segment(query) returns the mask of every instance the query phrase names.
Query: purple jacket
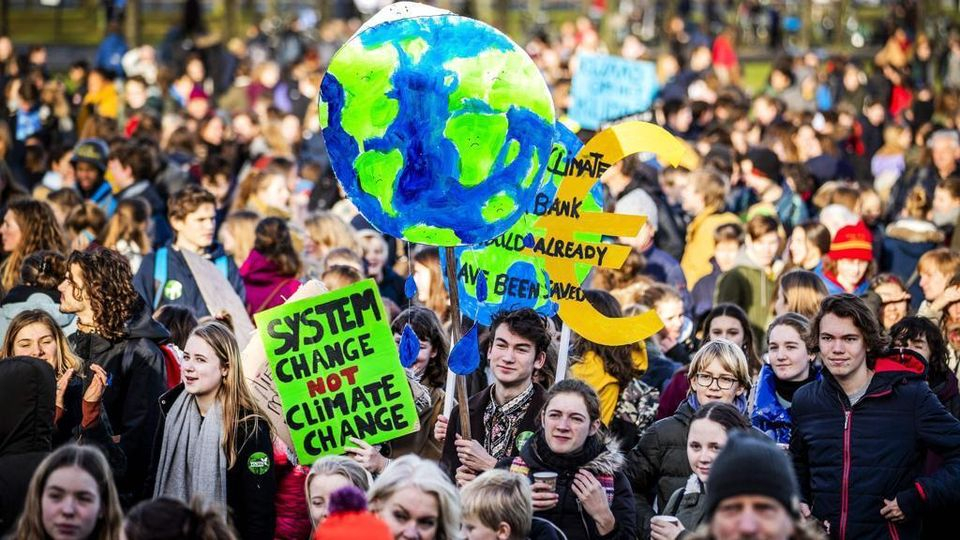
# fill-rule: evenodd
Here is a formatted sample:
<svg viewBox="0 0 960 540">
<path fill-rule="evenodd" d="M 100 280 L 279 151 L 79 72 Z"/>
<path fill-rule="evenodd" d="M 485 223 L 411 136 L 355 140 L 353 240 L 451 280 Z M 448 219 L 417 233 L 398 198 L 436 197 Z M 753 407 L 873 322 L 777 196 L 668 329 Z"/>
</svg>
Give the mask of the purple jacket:
<svg viewBox="0 0 960 540">
<path fill-rule="evenodd" d="M 239 271 L 246 290 L 246 303 L 247 309 L 251 316 L 258 312 L 280 305 L 299 288 L 300 283 L 296 276 L 285 275 L 281 274 L 276 264 L 257 251 L 253 249 Z"/>
</svg>

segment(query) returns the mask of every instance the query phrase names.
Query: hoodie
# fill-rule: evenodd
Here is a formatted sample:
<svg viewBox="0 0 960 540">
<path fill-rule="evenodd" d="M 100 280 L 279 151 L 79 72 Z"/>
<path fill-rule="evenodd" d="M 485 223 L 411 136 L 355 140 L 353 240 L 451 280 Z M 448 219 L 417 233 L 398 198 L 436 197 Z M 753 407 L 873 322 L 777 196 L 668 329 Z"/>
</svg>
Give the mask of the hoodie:
<svg viewBox="0 0 960 540">
<path fill-rule="evenodd" d="M 0 416 L 0 537 L 11 529 L 22 510 L 30 480 L 35 470 L 50 451 L 54 429 L 55 395 L 56 382 L 54 372 L 50 365 L 38 359 L 25 357 L 15 357 L 0 361 Z"/>
<path fill-rule="evenodd" d="M 281 274 L 278 265 L 256 250 L 252 250 L 248 257 L 239 270 L 246 293 L 246 304 L 248 313 L 252 316 L 256 313 L 280 305 L 298 289 L 300 283 L 296 276 L 286 275 Z"/>
<path fill-rule="evenodd" d="M 140 492 L 150 461 L 150 451 L 159 416 L 159 410 L 156 406 L 157 398 L 166 391 L 166 377 L 165 358 L 159 346 L 168 340 L 170 335 L 166 328 L 152 318 L 150 309 L 145 302 L 139 302 L 139 308 L 126 325 L 126 336 L 114 342 L 96 334 L 78 331 L 68 338 L 76 354 L 88 362 L 92 362 L 102 366 L 111 378 L 110 387 L 103 397 L 103 405 L 114 431 L 119 437 L 119 445 L 127 458 L 128 473 L 125 477 L 116 481 L 125 507 Z"/>
<path fill-rule="evenodd" d="M 894 273 L 901 278 L 904 282 L 908 282 L 916 271 L 919 258 L 926 252 L 943 245 L 945 238 L 944 234 L 931 222 L 924 220 L 904 218 L 889 224 L 886 228 L 880 267 L 882 271 Z"/>
<path fill-rule="evenodd" d="M 735 267 L 721 276 L 717 284 L 715 305 L 722 303 L 733 303 L 743 308 L 747 315 L 757 343 L 765 343 L 765 333 L 772 313 L 770 307 L 775 302 L 776 286 L 776 279 L 782 263 L 776 262 L 772 271 L 768 273 L 754 262 L 744 250 L 739 255 Z"/>
<path fill-rule="evenodd" d="M 59 303 L 61 294 L 57 291 L 22 285 L 17 285 L 8 292 L 0 302 L 0 343 L 4 339 L 8 327 L 13 318 L 24 311 L 37 309 L 42 310 L 50 315 L 68 337 L 76 331 L 76 315 L 61 313 Z"/>
<path fill-rule="evenodd" d="M 607 372 L 602 358 L 593 351 L 587 351 L 579 362 L 573 363 L 569 369 L 572 376 L 585 382 L 597 392 L 600 400 L 600 418 L 604 425 L 610 426 L 621 394 L 621 386 L 615 377 Z M 647 368 L 647 357 L 645 352 L 633 351 L 631 355 L 635 372 L 644 372 Z"/>
</svg>

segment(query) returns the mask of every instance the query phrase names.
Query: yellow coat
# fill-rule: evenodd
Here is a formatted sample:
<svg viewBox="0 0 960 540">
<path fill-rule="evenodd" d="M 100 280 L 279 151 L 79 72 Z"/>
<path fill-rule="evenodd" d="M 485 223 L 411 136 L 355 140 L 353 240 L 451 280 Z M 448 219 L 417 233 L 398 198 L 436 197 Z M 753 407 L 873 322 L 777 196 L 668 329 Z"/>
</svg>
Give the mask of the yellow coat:
<svg viewBox="0 0 960 540">
<path fill-rule="evenodd" d="M 621 391 L 618 381 L 611 375 L 606 372 L 602 359 L 591 351 L 587 351 L 581 360 L 572 364 L 570 368 L 570 375 L 574 378 L 584 381 L 597 392 L 600 402 L 601 420 L 605 425 L 609 425 L 614 415 Z M 639 347 L 634 349 L 632 356 L 635 371 L 645 371 L 647 367 L 647 354 L 642 342 Z"/>
<path fill-rule="evenodd" d="M 722 225 L 730 223 L 740 223 L 736 215 L 728 212 L 718 213 L 716 207 L 708 207 L 694 218 L 688 226 L 686 234 L 686 243 L 680 265 L 686 279 L 687 284 L 691 289 L 702 278 L 710 274 L 712 270 L 710 259 L 714 256 L 715 244 L 714 235 L 717 228 Z"/>
<path fill-rule="evenodd" d="M 82 131 L 84 125 L 92 114 L 103 117 L 116 119 L 119 113 L 120 99 L 117 89 L 113 83 L 105 82 L 100 90 L 94 93 L 89 93 L 85 96 L 79 113 L 78 122 L 78 132 Z"/>
</svg>

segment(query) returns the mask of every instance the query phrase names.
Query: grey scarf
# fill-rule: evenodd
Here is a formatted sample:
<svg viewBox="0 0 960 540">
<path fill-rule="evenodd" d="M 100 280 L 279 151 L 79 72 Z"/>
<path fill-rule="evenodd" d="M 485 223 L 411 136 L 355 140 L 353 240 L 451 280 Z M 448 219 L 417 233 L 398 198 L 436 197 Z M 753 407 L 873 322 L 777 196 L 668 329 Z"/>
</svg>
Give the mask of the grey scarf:
<svg viewBox="0 0 960 540">
<path fill-rule="evenodd" d="M 226 504 L 226 489 L 227 461 L 221 445 L 222 423 L 222 407 L 218 399 L 208 411 L 206 417 L 201 417 L 194 395 L 183 392 L 174 403 L 165 421 L 162 444 L 153 498 L 167 496 L 186 501 L 197 495 L 201 495 L 209 502 Z"/>
</svg>

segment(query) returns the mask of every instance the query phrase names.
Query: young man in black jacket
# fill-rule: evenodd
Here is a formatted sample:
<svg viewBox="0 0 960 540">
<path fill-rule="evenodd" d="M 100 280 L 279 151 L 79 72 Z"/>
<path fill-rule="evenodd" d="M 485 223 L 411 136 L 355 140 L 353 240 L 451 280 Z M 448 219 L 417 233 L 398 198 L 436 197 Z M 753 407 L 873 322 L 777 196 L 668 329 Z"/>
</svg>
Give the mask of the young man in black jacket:
<svg viewBox="0 0 960 540">
<path fill-rule="evenodd" d="M 860 298 L 846 293 L 826 298 L 811 326 L 809 349 L 818 351 L 825 368 L 821 379 L 803 387 L 796 392 L 791 411 L 794 426 L 790 447 L 802 494 L 802 514 L 815 517 L 828 527 L 832 537 L 842 539 L 919 538 L 921 512 L 960 505 L 960 422 L 946 411 L 924 380 L 925 362 L 922 356 L 908 349 L 885 350 L 887 341 L 874 314 Z M 941 468 L 930 476 L 922 476 L 922 469 L 929 449 L 944 458 Z"/>
<path fill-rule="evenodd" d="M 444 444 L 440 465 L 461 486 L 483 472 L 494 468 L 499 460 L 517 455 L 523 442 L 535 433 L 539 414 L 544 404 L 544 389 L 533 381 L 533 373 L 544 365 L 550 339 L 545 320 L 532 309 L 526 308 L 515 311 L 502 312 L 494 318 L 490 327 L 491 336 L 487 355 L 490 368 L 495 380 L 493 384 L 468 399 L 471 439 L 460 438 L 459 408 L 455 406 L 449 420 L 440 414 L 435 429 L 435 438 Z"/>
<path fill-rule="evenodd" d="M 151 311 L 133 287 L 133 277 L 127 259 L 113 250 L 101 249 L 94 251 L 75 251 L 69 256 L 67 276 L 59 287 L 61 297 L 60 311 L 77 315 L 78 330 L 68 338 L 74 350 L 86 362 L 96 363 L 104 368 L 109 376 L 108 387 L 103 397 L 103 404 L 114 430 L 115 438 L 127 459 L 127 474 L 116 482 L 124 504 L 133 503 L 141 490 L 150 461 L 150 452 L 159 417 L 158 398 L 166 389 L 165 359 L 159 345 L 169 339 L 169 331 L 151 318 Z"/>
</svg>

